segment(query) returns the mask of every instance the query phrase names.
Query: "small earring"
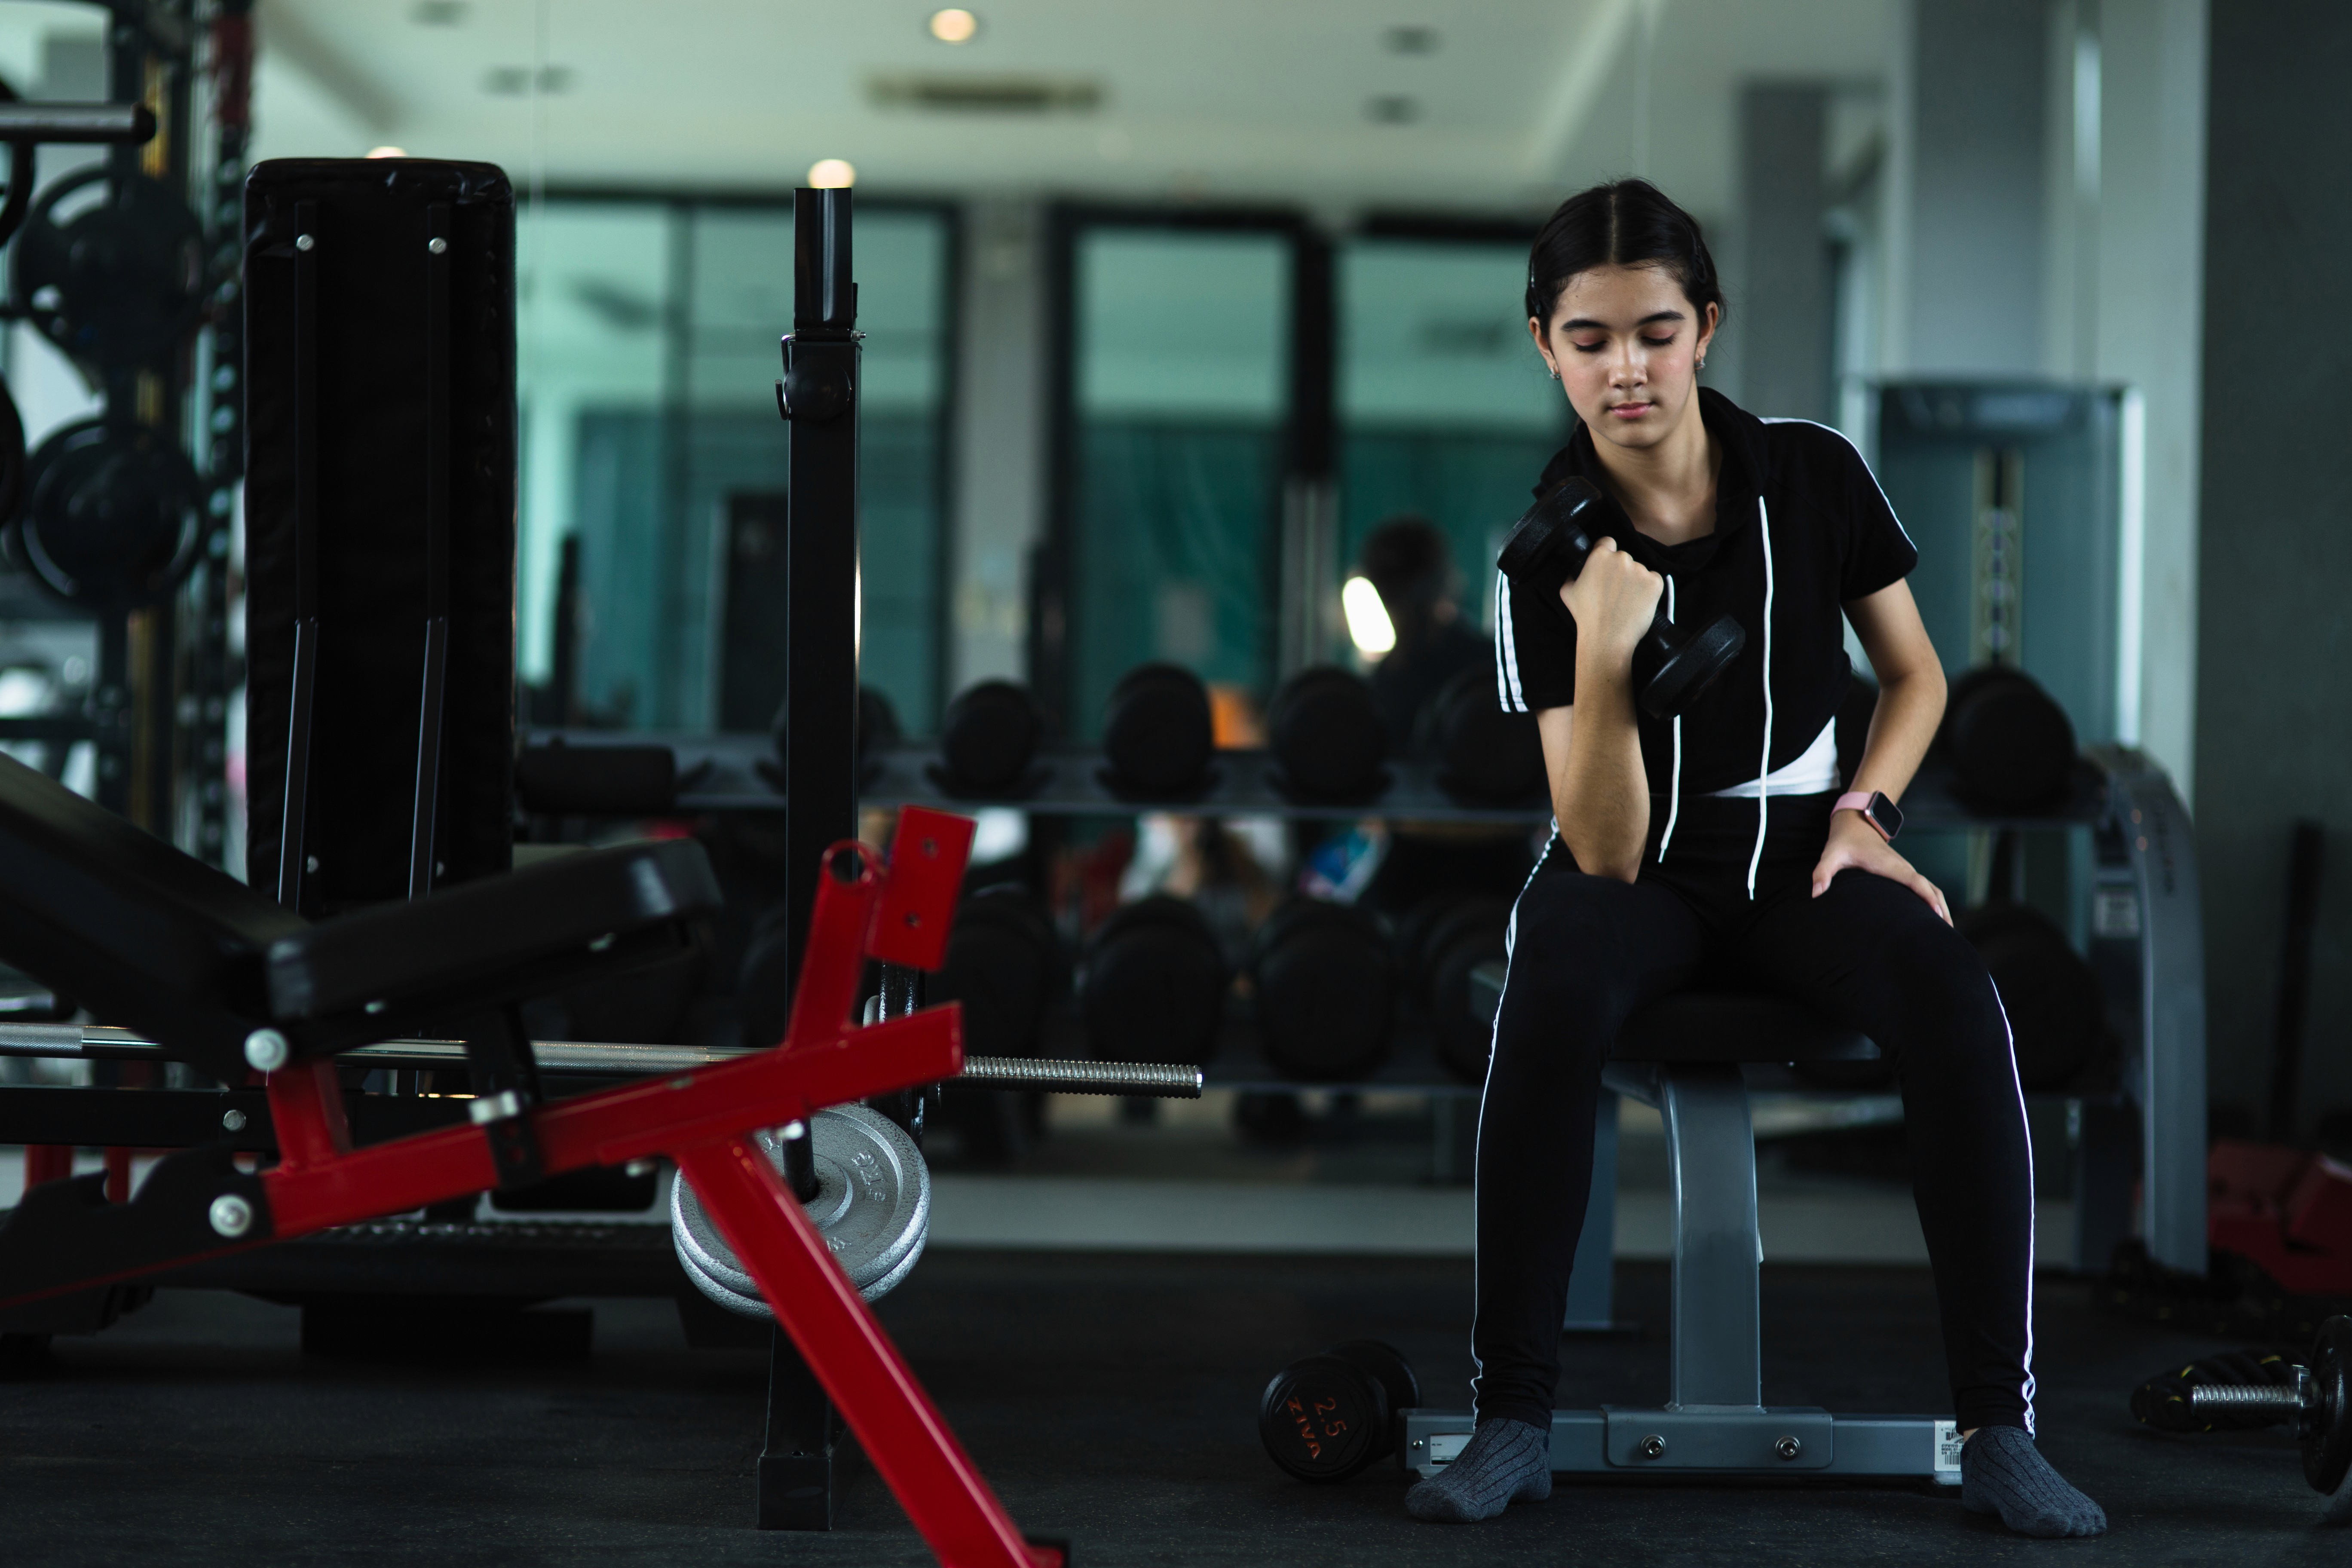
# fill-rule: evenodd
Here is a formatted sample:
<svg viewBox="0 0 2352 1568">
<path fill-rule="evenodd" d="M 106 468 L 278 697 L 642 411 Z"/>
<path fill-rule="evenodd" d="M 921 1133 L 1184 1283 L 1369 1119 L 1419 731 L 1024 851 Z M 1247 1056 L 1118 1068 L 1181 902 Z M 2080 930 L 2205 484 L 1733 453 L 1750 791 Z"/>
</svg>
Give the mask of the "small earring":
<svg viewBox="0 0 2352 1568">
<path fill-rule="evenodd" d="M 1695 369 L 1703 371 L 1706 364 L 1706 360 L 1702 357 L 1696 360 Z"/>
<path fill-rule="evenodd" d="M 1556 368 L 1548 369 L 1548 374 L 1550 379 L 1556 382 L 1559 380 L 1559 374 Z"/>
</svg>

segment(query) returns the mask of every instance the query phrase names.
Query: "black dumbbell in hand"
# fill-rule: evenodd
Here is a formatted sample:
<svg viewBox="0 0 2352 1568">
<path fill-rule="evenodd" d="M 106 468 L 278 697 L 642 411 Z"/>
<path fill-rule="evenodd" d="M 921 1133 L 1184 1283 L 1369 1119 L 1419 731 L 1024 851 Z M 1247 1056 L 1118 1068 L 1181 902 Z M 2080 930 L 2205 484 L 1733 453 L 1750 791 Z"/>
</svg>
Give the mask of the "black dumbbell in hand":
<svg viewBox="0 0 2352 1568">
<path fill-rule="evenodd" d="M 1578 576 L 1599 539 L 1616 531 L 1632 532 L 1618 504 L 1587 479 L 1573 477 L 1532 506 L 1518 521 L 1497 558 L 1498 569 L 1515 583 L 1549 593 Z M 1738 621 L 1727 614 L 1693 631 L 1667 620 L 1663 605 L 1633 655 L 1633 680 L 1640 708 L 1651 716 L 1663 719 L 1679 716 L 1693 708 L 1745 648 L 1746 633 Z"/>
</svg>

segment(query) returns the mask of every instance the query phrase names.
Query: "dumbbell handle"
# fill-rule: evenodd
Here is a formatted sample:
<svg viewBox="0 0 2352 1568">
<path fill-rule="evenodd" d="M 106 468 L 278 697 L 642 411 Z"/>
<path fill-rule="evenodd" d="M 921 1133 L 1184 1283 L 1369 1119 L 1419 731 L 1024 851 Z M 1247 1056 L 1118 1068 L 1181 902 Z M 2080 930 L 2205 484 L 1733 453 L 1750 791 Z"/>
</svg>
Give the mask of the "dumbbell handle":
<svg viewBox="0 0 2352 1568">
<path fill-rule="evenodd" d="M 2252 1413 L 2271 1413 L 2286 1419 L 2301 1415 L 2312 1402 L 2314 1384 L 2307 1368 L 2296 1367 L 2296 1381 L 2292 1384 L 2197 1384 L 2189 1391 L 2191 1409 Z"/>
</svg>

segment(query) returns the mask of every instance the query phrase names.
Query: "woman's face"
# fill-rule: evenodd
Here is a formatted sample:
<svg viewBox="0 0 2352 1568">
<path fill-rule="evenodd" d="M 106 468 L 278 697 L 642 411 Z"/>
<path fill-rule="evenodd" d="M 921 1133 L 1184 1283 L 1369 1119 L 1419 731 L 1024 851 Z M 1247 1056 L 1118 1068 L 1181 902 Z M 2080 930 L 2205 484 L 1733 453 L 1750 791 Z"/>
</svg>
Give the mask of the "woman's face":
<svg viewBox="0 0 2352 1568">
<path fill-rule="evenodd" d="M 1631 449 L 1656 447 L 1679 426 L 1694 398 L 1696 366 L 1714 333 L 1719 311 L 1711 304 L 1701 316 L 1672 273 L 1656 265 L 1605 265 L 1573 275 L 1559 295 L 1549 324 L 1529 319 L 1530 333 L 1578 415 L 1598 439 Z"/>
</svg>

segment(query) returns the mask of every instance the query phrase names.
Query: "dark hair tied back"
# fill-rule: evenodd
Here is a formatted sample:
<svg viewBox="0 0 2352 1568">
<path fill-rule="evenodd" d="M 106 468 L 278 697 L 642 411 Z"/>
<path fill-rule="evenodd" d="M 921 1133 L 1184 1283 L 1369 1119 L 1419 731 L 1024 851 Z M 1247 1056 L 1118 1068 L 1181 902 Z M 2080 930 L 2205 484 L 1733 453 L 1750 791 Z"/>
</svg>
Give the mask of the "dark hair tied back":
<svg viewBox="0 0 2352 1568">
<path fill-rule="evenodd" d="M 1546 222 L 1531 247 L 1526 303 L 1528 315 L 1547 328 L 1561 290 L 1575 275 L 1596 267 L 1654 265 L 1674 276 L 1704 321 L 1706 306 L 1724 307 L 1718 277 L 1697 221 L 1646 180 L 1629 178 L 1595 185 L 1563 201 Z"/>
</svg>

